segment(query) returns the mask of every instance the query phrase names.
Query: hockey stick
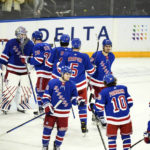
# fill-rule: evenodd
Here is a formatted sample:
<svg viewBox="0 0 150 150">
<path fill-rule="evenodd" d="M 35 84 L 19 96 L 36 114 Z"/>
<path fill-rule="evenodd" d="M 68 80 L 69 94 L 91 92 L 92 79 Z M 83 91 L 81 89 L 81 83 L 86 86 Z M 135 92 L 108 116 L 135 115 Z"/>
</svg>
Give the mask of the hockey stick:
<svg viewBox="0 0 150 150">
<path fill-rule="evenodd" d="M 4 136 L 4 135 L 9 133 L 15 130 L 16 129 L 17 129 L 22 126 L 23 126 L 28 123 L 44 115 L 46 113 L 43 113 L 39 115 L 21 124 L 11 129 L 0 135 L 0 137 Z M 62 100 L 59 100 L 55 106 L 52 108 L 56 109 L 62 102 Z"/>
<path fill-rule="evenodd" d="M 26 67 L 29 80 L 32 91 L 35 103 L 37 103 L 36 97 L 35 94 L 33 87 L 32 81 L 30 76 L 28 67 L 26 63 L 25 64 Z M 23 56 L 24 54 L 24 48 L 27 43 L 28 43 L 29 39 L 28 38 L 23 42 L 25 43 L 21 44 L 21 50 Z"/>
<path fill-rule="evenodd" d="M 107 150 L 106 145 L 103 138 L 100 127 L 99 128 L 98 120 L 93 111 L 92 110 L 92 114 L 95 116 L 96 120 L 96 124 L 100 137 L 103 144 L 105 150 Z"/>
<path fill-rule="evenodd" d="M 130 149 L 131 149 L 136 145 L 144 140 L 144 138 L 142 138 L 142 139 L 138 141 L 132 145 L 131 145 Z"/>
<path fill-rule="evenodd" d="M 95 64 L 95 62 L 97 58 L 97 54 L 99 47 L 99 42 L 98 38 L 97 38 L 97 42 L 96 55 L 94 62 L 94 66 Z M 90 93 L 89 102 L 90 103 L 92 99 L 93 95 L 94 94 Z M 87 84 L 90 84 L 91 80 L 91 78 L 90 76 L 89 83 Z M 88 92 L 89 85 L 88 85 L 87 90 Z M 97 37 L 97 35 L 95 36 Z"/>
</svg>

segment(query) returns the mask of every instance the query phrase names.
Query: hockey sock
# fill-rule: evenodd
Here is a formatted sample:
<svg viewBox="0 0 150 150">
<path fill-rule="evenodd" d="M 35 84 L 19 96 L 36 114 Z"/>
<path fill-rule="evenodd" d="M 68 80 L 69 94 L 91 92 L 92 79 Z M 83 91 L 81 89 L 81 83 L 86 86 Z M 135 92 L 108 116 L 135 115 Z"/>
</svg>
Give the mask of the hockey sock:
<svg viewBox="0 0 150 150">
<path fill-rule="evenodd" d="M 108 144 L 109 150 L 116 150 L 116 142 L 117 136 L 111 136 L 113 137 L 108 137 Z"/>
<path fill-rule="evenodd" d="M 42 140 L 43 146 L 43 147 L 47 147 L 49 144 L 50 137 L 52 130 L 52 128 L 48 128 L 44 127 Z"/>
<path fill-rule="evenodd" d="M 42 99 L 44 92 L 41 92 L 37 91 L 37 90 L 36 88 L 37 97 L 37 101 L 39 106 L 42 106 Z"/>
<path fill-rule="evenodd" d="M 123 150 L 129 150 L 129 149 L 131 146 L 131 140 L 130 135 L 121 135 L 121 137 L 123 141 Z"/>
<path fill-rule="evenodd" d="M 66 131 L 62 131 L 58 130 L 57 135 L 55 141 L 55 143 L 57 147 L 61 146 L 62 143 L 65 135 Z"/>
<path fill-rule="evenodd" d="M 87 106 L 85 105 L 83 106 L 78 106 L 79 112 L 79 117 L 81 122 L 85 122 L 87 125 Z"/>
</svg>

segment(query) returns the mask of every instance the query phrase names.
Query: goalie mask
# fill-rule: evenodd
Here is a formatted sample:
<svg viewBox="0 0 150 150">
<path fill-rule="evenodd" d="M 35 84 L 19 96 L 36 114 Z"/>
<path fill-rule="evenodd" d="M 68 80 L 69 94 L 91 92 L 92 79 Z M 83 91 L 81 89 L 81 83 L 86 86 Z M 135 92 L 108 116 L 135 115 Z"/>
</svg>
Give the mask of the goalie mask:
<svg viewBox="0 0 150 150">
<path fill-rule="evenodd" d="M 22 26 L 18 27 L 15 31 L 15 34 L 18 40 L 22 43 L 24 42 L 24 41 L 27 37 L 26 32 L 27 34 L 27 30 L 23 27 Z"/>
</svg>

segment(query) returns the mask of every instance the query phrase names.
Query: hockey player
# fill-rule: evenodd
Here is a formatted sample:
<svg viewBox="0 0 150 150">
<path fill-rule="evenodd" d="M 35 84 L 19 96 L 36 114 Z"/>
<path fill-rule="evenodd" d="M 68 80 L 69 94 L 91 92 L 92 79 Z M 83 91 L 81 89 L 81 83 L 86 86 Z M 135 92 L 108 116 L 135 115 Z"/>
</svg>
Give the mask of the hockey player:
<svg viewBox="0 0 150 150">
<path fill-rule="evenodd" d="M 27 32 L 25 28 L 20 26 L 20 27 L 17 28 L 15 32 L 16 38 L 9 40 L 6 45 L 3 52 L 2 53 L 0 59 L 0 63 L 7 66 L 6 67 L 5 84 L 3 94 L 2 101 L 0 105 L 0 109 L 6 114 L 8 110 L 9 110 L 11 106 L 11 102 L 15 99 L 18 106 L 17 105 L 17 110 L 23 112 L 25 112 L 25 109 L 29 109 L 30 108 L 29 103 L 29 99 L 31 95 L 31 93 L 29 81 L 27 74 L 27 70 L 25 65 L 21 62 L 20 56 L 24 53 L 24 55 L 29 56 L 33 55 L 32 54 L 32 50 L 34 45 L 31 40 L 28 39 L 26 34 Z M 20 93 L 18 96 L 17 93 Z M 17 102 L 18 99 L 19 102 Z"/>
<path fill-rule="evenodd" d="M 72 106 L 72 104 L 76 105 L 78 103 L 77 98 L 78 95 L 77 92 L 75 84 L 71 81 L 69 81 L 72 71 L 69 67 L 65 66 L 63 66 L 61 70 L 61 77 L 58 79 L 54 79 L 50 80 L 47 86 L 42 100 L 46 115 L 45 117 L 44 124 L 43 136 L 42 140 L 43 144 L 43 150 L 48 150 L 48 147 L 51 134 L 52 131 L 55 123 L 57 124 L 57 134 L 56 138 L 54 142 L 54 149 L 52 150 L 60 150 L 60 147 L 62 143 L 66 132 L 68 127 L 68 119 L 70 111 L 70 109 Z M 55 107 L 61 100 L 61 102 L 55 109 Z M 83 100 L 82 103 L 84 103 Z"/>
<path fill-rule="evenodd" d="M 106 87 L 100 92 L 95 104 L 90 104 L 90 109 L 95 113 L 100 110 L 102 111 L 105 110 L 107 121 L 107 128 L 108 144 L 109 150 L 116 150 L 116 146 L 117 132 L 119 128 L 120 130 L 120 132 L 123 143 L 123 150 L 128 150 L 131 146 L 131 140 L 130 135 L 132 132 L 132 125 L 130 115 L 130 109 L 133 105 L 133 101 L 129 94 L 126 86 L 120 85 L 116 85 L 117 83 L 116 79 L 113 75 L 109 74 L 104 76 L 104 83 Z"/>
<path fill-rule="evenodd" d="M 150 142 L 150 121 L 148 121 L 148 126 L 147 130 L 144 134 L 144 139 L 145 143 L 149 144 Z"/>
<path fill-rule="evenodd" d="M 22 56 L 22 60 L 24 63 L 27 62 L 34 66 L 38 77 L 37 80 L 36 87 L 37 99 L 39 107 L 39 112 L 42 113 L 43 111 L 42 105 L 42 101 L 41 100 L 44 93 L 46 87 L 51 77 L 52 69 L 51 69 L 44 64 L 51 55 L 51 46 L 49 44 L 45 43 L 42 42 L 43 35 L 41 31 L 34 31 L 32 35 L 32 39 L 35 45 L 33 49 L 33 57 L 29 58 L 31 57 Z M 35 112 L 35 114 L 38 114 L 38 112 Z"/>
<path fill-rule="evenodd" d="M 90 86 L 94 89 L 94 99 L 96 99 L 97 98 L 99 93 L 104 87 L 103 79 L 105 75 L 110 74 L 111 72 L 111 68 L 112 64 L 115 59 L 115 57 L 113 53 L 111 52 L 112 46 L 112 42 L 110 40 L 106 39 L 104 39 L 102 45 L 103 43 L 103 50 L 101 51 L 96 52 L 92 55 L 91 60 L 92 64 L 96 67 L 96 70 L 93 76 L 91 77 L 88 76 Z M 106 122 L 104 118 L 104 113 L 102 110 L 101 112 L 97 112 L 97 116 L 102 125 L 103 126 L 105 127 L 106 126 Z"/>
<path fill-rule="evenodd" d="M 72 70 L 73 72 L 71 77 L 71 81 L 73 81 L 76 85 L 77 89 L 80 99 L 82 99 L 86 101 L 85 105 L 79 105 L 78 107 L 79 111 L 79 115 L 81 123 L 81 129 L 83 133 L 87 132 L 87 86 L 86 75 L 86 71 L 89 75 L 93 75 L 95 71 L 95 69 L 91 63 L 90 60 L 89 56 L 87 54 L 79 52 L 81 46 L 81 42 L 79 38 L 74 38 L 72 41 L 72 47 L 73 51 L 66 52 L 63 57 L 62 64 L 61 62 L 60 66 L 66 65 L 69 66 Z"/>
<path fill-rule="evenodd" d="M 64 52 L 72 50 L 69 48 L 68 47 L 70 39 L 69 35 L 65 34 L 63 34 L 60 38 L 60 47 L 57 47 L 53 48 L 51 57 L 50 57 L 46 63 L 47 66 L 51 68 L 52 68 L 53 65 L 52 76 L 53 80 L 55 78 L 59 78 L 60 76 L 60 69 L 59 71 L 57 66 L 59 66 L 59 65 L 62 60 L 62 58 L 64 54 Z"/>
</svg>

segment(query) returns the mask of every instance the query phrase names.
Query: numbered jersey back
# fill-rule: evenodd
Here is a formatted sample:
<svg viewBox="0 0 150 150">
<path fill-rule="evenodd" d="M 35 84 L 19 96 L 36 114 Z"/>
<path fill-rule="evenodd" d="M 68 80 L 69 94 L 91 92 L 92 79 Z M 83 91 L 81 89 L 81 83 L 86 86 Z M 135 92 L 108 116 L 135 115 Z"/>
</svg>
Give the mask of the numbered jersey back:
<svg viewBox="0 0 150 150">
<path fill-rule="evenodd" d="M 72 74 L 71 80 L 72 80 L 76 83 L 78 83 L 85 80 L 86 78 L 86 71 L 93 69 L 93 67 L 91 63 L 90 62 L 89 56 L 86 54 L 75 51 L 71 51 L 73 52 L 69 52 L 65 53 L 63 58 L 62 65 L 66 65 L 71 67 L 69 68 L 71 68 L 73 73 Z"/>
<path fill-rule="evenodd" d="M 127 87 L 126 86 L 118 85 L 116 86 L 114 86 L 103 89 L 101 93 L 100 94 L 100 103 L 104 104 L 105 106 L 105 108 L 107 116 L 112 116 L 116 118 L 121 118 L 128 115 L 129 113 L 129 105 L 131 98 L 127 90 Z"/>
</svg>

